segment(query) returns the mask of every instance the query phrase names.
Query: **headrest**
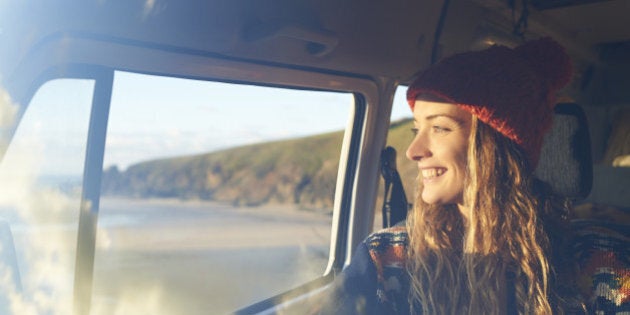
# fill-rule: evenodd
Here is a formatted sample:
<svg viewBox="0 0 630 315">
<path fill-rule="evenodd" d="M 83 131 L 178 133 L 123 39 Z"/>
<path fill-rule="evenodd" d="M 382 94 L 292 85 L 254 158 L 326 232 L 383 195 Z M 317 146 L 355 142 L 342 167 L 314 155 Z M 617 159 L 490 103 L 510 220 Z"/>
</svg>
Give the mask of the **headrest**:
<svg viewBox="0 0 630 315">
<path fill-rule="evenodd" d="M 554 193 L 575 200 L 585 199 L 591 191 L 593 178 L 593 172 L 590 137 L 587 120 L 583 110 L 579 105 L 572 103 L 561 103 L 555 106 L 552 128 L 544 137 L 540 160 L 535 172 L 536 177 L 550 185 Z"/>
</svg>

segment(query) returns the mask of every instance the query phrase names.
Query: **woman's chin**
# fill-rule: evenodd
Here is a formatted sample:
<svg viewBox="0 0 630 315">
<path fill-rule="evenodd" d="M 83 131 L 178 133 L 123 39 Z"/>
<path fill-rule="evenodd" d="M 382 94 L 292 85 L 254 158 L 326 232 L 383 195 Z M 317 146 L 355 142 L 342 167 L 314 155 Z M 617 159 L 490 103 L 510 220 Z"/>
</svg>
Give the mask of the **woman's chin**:
<svg viewBox="0 0 630 315">
<path fill-rule="evenodd" d="M 423 202 L 429 205 L 440 205 L 444 203 L 440 202 L 440 199 L 435 197 L 435 196 L 430 195 L 426 196 L 424 194 L 421 196 Z"/>
<path fill-rule="evenodd" d="M 456 204 L 460 198 L 457 198 L 457 196 L 443 196 L 430 193 L 423 193 L 421 196 L 423 202 L 430 205 L 438 205 Z"/>
</svg>

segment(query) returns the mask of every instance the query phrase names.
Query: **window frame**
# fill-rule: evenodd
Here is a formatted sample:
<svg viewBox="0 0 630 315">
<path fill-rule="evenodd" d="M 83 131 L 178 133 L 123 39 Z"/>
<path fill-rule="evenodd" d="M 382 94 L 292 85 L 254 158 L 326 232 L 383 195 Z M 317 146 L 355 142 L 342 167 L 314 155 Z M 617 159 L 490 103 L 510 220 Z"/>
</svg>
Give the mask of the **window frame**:
<svg viewBox="0 0 630 315">
<path fill-rule="evenodd" d="M 341 151 L 334 205 L 329 262 L 323 276 L 289 291 L 237 310 L 236 314 L 251 314 L 263 312 L 288 301 L 294 301 L 322 291 L 350 260 L 355 247 L 371 230 L 378 177 L 378 156 L 385 140 L 392 98 L 386 93 L 395 91 L 395 81 L 379 81 L 353 75 L 267 63 L 254 63 L 201 52 L 171 47 L 150 45 L 143 43 L 105 39 L 86 35 L 64 34 L 45 39 L 29 55 L 29 59 L 17 66 L 7 89 L 18 104 L 27 104 L 41 85 L 53 79 L 66 78 L 93 79 L 95 83 L 88 134 L 77 244 L 74 293 L 74 314 L 89 314 L 90 309 L 96 233 L 107 123 L 112 91 L 114 72 L 118 71 L 201 80 L 299 89 L 354 93 L 355 104 L 347 124 Z M 16 128 L 27 105 L 18 108 Z M 365 196 L 371 192 L 371 198 L 358 198 L 359 194 Z M 9 140 L 13 134 L 13 129 L 9 134 Z"/>
</svg>

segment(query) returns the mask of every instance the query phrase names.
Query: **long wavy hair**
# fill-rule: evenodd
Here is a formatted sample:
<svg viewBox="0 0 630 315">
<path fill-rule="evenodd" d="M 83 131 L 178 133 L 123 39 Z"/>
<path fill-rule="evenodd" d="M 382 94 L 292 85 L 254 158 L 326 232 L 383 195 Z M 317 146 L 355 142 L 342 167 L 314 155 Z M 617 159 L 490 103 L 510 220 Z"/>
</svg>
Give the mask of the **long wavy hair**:
<svg viewBox="0 0 630 315">
<path fill-rule="evenodd" d="M 554 290 L 556 275 L 551 266 L 559 263 L 554 256 L 563 257 L 557 249 L 564 248 L 563 229 L 566 225 L 568 205 L 561 199 L 555 199 L 544 184 L 536 181 L 526 156 L 519 146 L 473 116 L 470 136 L 468 142 L 467 172 L 464 187 L 463 198 L 467 213 L 465 218 L 456 205 L 430 205 L 423 202 L 420 196 L 422 189 L 420 180 L 415 200 L 415 207 L 407 221 L 410 240 L 407 268 L 411 278 L 410 303 L 414 311 L 422 310 L 422 314 L 506 314 L 508 295 L 515 296 L 514 304 L 520 314 L 541 314 L 562 313 L 558 296 Z"/>
</svg>

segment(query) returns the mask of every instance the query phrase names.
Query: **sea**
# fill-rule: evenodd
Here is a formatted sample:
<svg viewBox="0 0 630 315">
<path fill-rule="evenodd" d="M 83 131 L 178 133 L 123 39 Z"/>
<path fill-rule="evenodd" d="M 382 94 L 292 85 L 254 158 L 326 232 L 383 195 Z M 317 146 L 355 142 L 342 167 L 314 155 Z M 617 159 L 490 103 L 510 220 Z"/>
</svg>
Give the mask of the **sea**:
<svg viewBox="0 0 630 315">
<path fill-rule="evenodd" d="M 332 216 L 330 211 L 305 210 L 285 205 L 269 205 L 262 207 L 240 207 L 208 201 L 168 199 L 138 199 L 106 196 L 101 198 L 98 218 L 94 264 L 91 314 L 222 314 L 231 312 L 299 286 L 322 276 L 328 263 Z M 61 201 L 49 196 L 41 197 L 42 210 L 24 215 L 0 205 L 0 214 L 5 216 L 5 230 L 11 230 L 15 249 L 19 291 L 24 295 L 23 302 L 38 303 L 42 294 L 52 301 L 69 301 L 58 296 L 71 296 L 75 262 L 78 214 L 78 203 L 69 185 L 63 193 L 69 196 Z M 67 310 L 67 306 L 50 307 L 49 314 L 58 314 L 54 309 Z"/>
</svg>

